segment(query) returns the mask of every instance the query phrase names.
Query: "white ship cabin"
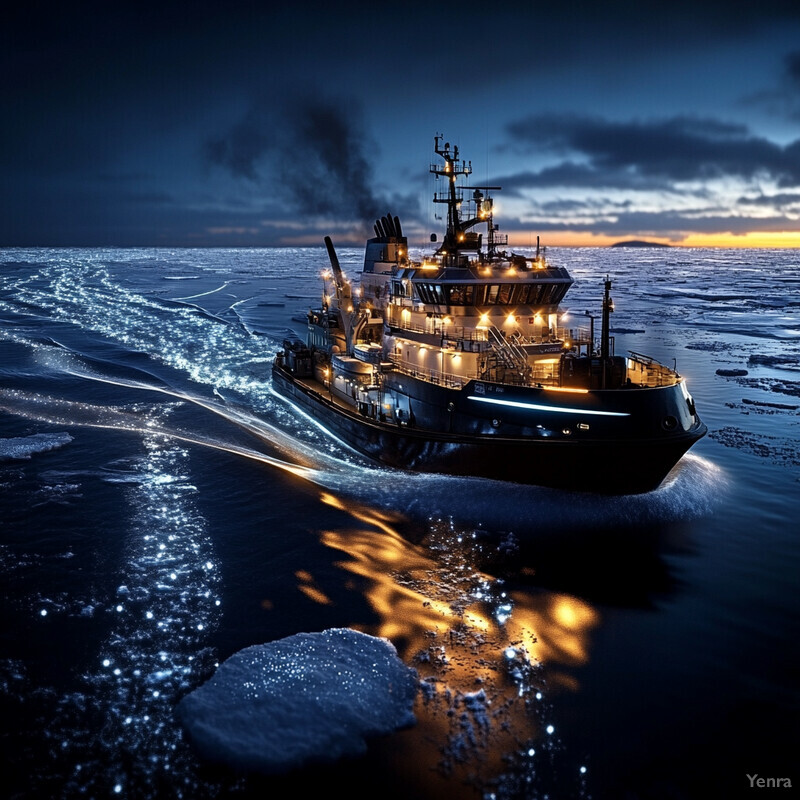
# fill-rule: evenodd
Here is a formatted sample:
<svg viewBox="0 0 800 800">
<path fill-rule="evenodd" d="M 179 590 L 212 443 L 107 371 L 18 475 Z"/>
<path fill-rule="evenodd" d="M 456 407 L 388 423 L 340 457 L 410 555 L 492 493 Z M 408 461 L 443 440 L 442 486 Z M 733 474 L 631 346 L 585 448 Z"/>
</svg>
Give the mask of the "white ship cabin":
<svg viewBox="0 0 800 800">
<path fill-rule="evenodd" d="M 566 270 L 548 265 L 542 257 L 533 261 L 521 257 L 501 262 L 477 262 L 466 268 L 444 268 L 438 263 L 424 263 L 396 270 L 391 280 L 385 318 L 388 333 L 385 337 L 385 357 L 393 362 L 396 369 L 448 385 L 461 385 L 474 378 L 521 384 L 552 384 L 559 381 L 561 353 L 589 347 L 590 331 L 567 326 L 558 305 L 573 282 Z"/>
<path fill-rule="evenodd" d="M 583 388 L 602 386 L 599 361 L 602 350 L 593 318 L 587 314 L 568 314 L 559 305 L 573 282 L 566 269 L 550 265 L 542 255 L 530 260 L 520 256 L 494 261 L 476 259 L 461 267 L 446 267 L 437 259 L 412 263 L 406 258 L 405 241 L 370 241 L 359 293 L 362 309 L 370 308 L 369 319 L 354 340 L 354 356 L 359 360 L 387 367 L 445 386 L 461 387 L 473 378 L 520 385 Z M 618 359 L 609 383 L 618 386 L 629 381 L 636 386 L 663 386 L 679 382 L 680 375 L 647 357 L 632 353 L 625 359 Z M 383 348 L 379 348 L 379 315 L 383 322 Z M 608 355 L 613 356 L 613 337 Z"/>
</svg>

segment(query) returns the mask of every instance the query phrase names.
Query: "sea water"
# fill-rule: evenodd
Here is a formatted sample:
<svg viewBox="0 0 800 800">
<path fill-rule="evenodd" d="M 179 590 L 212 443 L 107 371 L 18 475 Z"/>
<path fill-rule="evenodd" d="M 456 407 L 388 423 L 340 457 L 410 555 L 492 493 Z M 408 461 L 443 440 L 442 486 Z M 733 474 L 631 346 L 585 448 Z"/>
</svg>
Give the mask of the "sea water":
<svg viewBox="0 0 800 800">
<path fill-rule="evenodd" d="M 529 798 L 722 797 L 751 786 L 747 775 L 800 780 L 797 770 L 800 508 L 800 253 L 795 250 L 637 249 L 550 249 L 549 258 L 576 278 L 564 304 L 577 325 L 599 312 L 604 277 L 612 279 L 614 349 L 653 356 L 683 374 L 710 433 L 693 447 L 658 490 L 644 495 L 615 497 L 377 468 L 272 392 L 269 367 L 286 334 L 304 335 L 306 312 L 323 293 L 324 248 L 300 249 L 17 249 L 0 251 L 0 540 L 4 792 L 8 797 L 241 797 L 314 791 L 318 783 L 351 797 Z M 199 760 L 173 712 L 178 700 L 210 678 L 220 662 L 249 645 L 342 626 L 388 638 L 421 679 L 414 727 L 375 741 L 365 756 L 275 776 L 247 776 Z M 356 276 L 363 251 L 345 248 L 338 253 L 346 274 Z"/>
</svg>

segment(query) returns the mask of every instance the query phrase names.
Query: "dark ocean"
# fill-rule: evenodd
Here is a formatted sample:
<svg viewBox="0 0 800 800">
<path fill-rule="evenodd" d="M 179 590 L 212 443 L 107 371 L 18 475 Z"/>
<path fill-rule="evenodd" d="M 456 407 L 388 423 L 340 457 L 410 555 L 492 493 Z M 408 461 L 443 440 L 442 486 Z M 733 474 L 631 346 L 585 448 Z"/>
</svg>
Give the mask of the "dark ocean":
<svg viewBox="0 0 800 800">
<path fill-rule="evenodd" d="M 683 373 L 708 431 L 655 493 L 617 497 L 375 468 L 271 392 L 270 364 L 286 333 L 305 333 L 305 312 L 321 295 L 325 249 L 17 249 L 0 251 L 0 510 L 2 795 L 11 798 L 173 798 L 286 797 L 301 792 L 357 798 L 552 798 L 727 798 L 750 793 L 751 777 L 800 779 L 800 590 L 800 250 L 550 249 L 549 258 L 576 278 L 563 306 L 578 316 L 599 311 L 604 276 L 613 280 L 615 350 L 649 354 Z M 247 646 L 341 626 L 388 638 L 426 682 L 415 707 L 416 726 L 373 741 L 366 755 L 273 777 L 245 776 L 199 760 L 174 714 L 175 703 L 210 677 L 219 663 Z M 354 277 L 363 257 L 361 248 L 338 252 L 345 271 Z"/>
</svg>

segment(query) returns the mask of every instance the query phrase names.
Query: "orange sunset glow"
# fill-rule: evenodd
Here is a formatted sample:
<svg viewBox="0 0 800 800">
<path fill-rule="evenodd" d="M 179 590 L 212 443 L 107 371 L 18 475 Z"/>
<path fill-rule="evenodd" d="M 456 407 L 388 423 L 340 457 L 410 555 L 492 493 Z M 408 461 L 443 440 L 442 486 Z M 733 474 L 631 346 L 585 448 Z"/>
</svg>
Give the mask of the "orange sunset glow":
<svg viewBox="0 0 800 800">
<path fill-rule="evenodd" d="M 540 235 L 541 243 L 546 246 L 561 247 L 606 247 L 622 241 L 639 240 L 675 247 L 744 248 L 800 248 L 800 225 L 797 231 L 766 232 L 755 231 L 744 234 L 719 233 L 711 234 L 690 234 L 679 240 L 645 234 L 618 235 L 614 236 L 584 232 L 556 232 Z M 513 247 L 536 247 L 536 233 L 532 234 L 516 234 L 508 236 Z"/>
</svg>

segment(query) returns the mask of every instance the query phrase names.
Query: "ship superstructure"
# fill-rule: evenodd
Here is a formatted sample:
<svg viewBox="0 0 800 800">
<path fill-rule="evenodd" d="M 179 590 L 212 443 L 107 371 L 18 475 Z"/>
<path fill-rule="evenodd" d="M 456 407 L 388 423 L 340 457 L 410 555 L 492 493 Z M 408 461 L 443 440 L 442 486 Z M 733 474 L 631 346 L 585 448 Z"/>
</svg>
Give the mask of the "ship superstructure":
<svg viewBox="0 0 800 800">
<path fill-rule="evenodd" d="M 315 412 L 336 435 L 384 464 L 407 469 L 473 475 L 592 491 L 642 491 L 656 487 L 691 444 L 706 432 L 680 373 L 640 354 L 616 355 L 609 326 L 611 281 L 605 277 L 599 332 L 588 314 L 578 323 L 563 313 L 560 304 L 573 282 L 566 268 L 550 264 L 538 240 L 534 256 L 507 252 L 507 239 L 495 224 L 493 193 L 501 187 L 468 184 L 473 167 L 459 157 L 459 149 L 436 136 L 434 150 L 440 160 L 429 169 L 444 186 L 432 199 L 446 208 L 447 226 L 440 244 L 432 234 L 433 252 L 420 260 L 411 260 L 399 218 L 388 215 L 376 221 L 357 288 L 343 275 L 331 238 L 325 238 L 331 267 L 321 307 L 309 312 L 307 341 L 287 340 L 272 372 L 279 392 Z"/>
</svg>

